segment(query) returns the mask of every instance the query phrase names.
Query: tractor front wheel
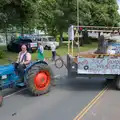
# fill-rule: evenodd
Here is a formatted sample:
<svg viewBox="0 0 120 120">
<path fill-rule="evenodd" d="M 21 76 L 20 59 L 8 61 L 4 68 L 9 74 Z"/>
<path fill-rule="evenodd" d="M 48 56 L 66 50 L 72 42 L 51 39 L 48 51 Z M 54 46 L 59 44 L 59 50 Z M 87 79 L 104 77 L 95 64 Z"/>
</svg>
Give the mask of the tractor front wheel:
<svg viewBox="0 0 120 120">
<path fill-rule="evenodd" d="M 27 82 L 28 88 L 32 93 L 33 94 L 36 96 L 44 94 L 48 92 L 49 92 L 51 85 L 52 72 L 51 71 L 48 65 L 40 63 L 39 63 L 37 64 L 36 64 L 33 66 L 32 67 L 28 72 L 28 77 Z"/>
</svg>

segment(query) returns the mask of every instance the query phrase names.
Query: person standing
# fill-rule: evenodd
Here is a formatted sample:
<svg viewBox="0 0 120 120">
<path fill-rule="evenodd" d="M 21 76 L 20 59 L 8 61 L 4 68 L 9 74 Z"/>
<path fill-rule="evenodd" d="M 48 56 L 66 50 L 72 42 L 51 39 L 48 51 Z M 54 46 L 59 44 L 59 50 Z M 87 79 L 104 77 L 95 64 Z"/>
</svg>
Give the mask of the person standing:
<svg viewBox="0 0 120 120">
<path fill-rule="evenodd" d="M 44 49 L 41 43 L 38 43 L 38 60 L 42 60 L 40 61 L 44 60 L 44 54 L 43 56 Z"/>
<path fill-rule="evenodd" d="M 56 57 L 56 47 L 54 43 L 51 45 L 52 57 L 52 61 L 54 61 Z"/>
</svg>

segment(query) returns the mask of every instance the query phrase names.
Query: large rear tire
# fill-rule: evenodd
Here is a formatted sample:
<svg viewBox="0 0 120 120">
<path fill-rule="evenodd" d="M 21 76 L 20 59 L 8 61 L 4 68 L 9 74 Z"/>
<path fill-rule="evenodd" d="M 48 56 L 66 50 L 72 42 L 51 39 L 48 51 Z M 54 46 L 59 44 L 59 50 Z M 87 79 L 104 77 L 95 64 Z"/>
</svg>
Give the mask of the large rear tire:
<svg viewBox="0 0 120 120">
<path fill-rule="evenodd" d="M 39 63 L 38 63 L 33 66 L 32 67 L 28 72 L 28 74 L 27 85 L 29 90 L 33 95 L 38 96 L 46 93 L 50 91 L 51 84 L 52 78 L 52 74 L 51 70 L 47 64 Z"/>
</svg>

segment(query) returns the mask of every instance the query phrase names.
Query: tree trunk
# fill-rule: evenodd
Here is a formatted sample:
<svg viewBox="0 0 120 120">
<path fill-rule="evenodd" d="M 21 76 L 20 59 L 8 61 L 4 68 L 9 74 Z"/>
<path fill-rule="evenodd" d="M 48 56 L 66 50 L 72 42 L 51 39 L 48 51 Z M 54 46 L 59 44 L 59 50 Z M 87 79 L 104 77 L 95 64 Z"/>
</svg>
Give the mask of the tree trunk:
<svg viewBox="0 0 120 120">
<path fill-rule="evenodd" d="M 25 35 L 24 34 L 24 25 L 22 20 L 21 22 L 21 36 Z"/>
<path fill-rule="evenodd" d="M 82 33 L 83 37 L 83 40 L 85 44 L 90 44 L 90 43 L 88 35 L 88 31 L 83 31 Z"/>
<path fill-rule="evenodd" d="M 8 40 L 7 27 L 7 22 L 5 22 L 5 34 L 6 40 L 6 44 L 8 44 Z"/>
<path fill-rule="evenodd" d="M 63 42 L 63 32 L 60 32 L 60 46 Z"/>
<path fill-rule="evenodd" d="M 98 32 L 98 39 L 100 36 L 100 32 Z"/>
<path fill-rule="evenodd" d="M 79 45 L 82 46 L 84 45 L 83 38 L 79 38 Z"/>
</svg>

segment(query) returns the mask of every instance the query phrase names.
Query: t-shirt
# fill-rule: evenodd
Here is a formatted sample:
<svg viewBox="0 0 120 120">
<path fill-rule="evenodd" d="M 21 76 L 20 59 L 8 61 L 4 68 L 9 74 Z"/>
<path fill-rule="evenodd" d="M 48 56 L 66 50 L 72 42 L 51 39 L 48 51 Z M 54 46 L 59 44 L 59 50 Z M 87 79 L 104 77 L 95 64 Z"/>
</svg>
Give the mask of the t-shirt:
<svg viewBox="0 0 120 120">
<path fill-rule="evenodd" d="M 107 53 L 113 55 L 115 54 L 115 50 L 107 50 Z"/>
<path fill-rule="evenodd" d="M 38 48 L 43 55 L 44 49 L 42 45 L 41 44 Z"/>
<path fill-rule="evenodd" d="M 17 62 L 25 62 L 25 58 L 24 60 L 23 58 L 26 53 L 26 61 L 31 61 L 31 54 L 27 52 L 22 53 L 21 51 L 18 56 L 18 58 Z"/>
<path fill-rule="evenodd" d="M 53 51 L 56 51 L 56 46 L 53 44 L 51 47 L 52 52 Z"/>
</svg>

